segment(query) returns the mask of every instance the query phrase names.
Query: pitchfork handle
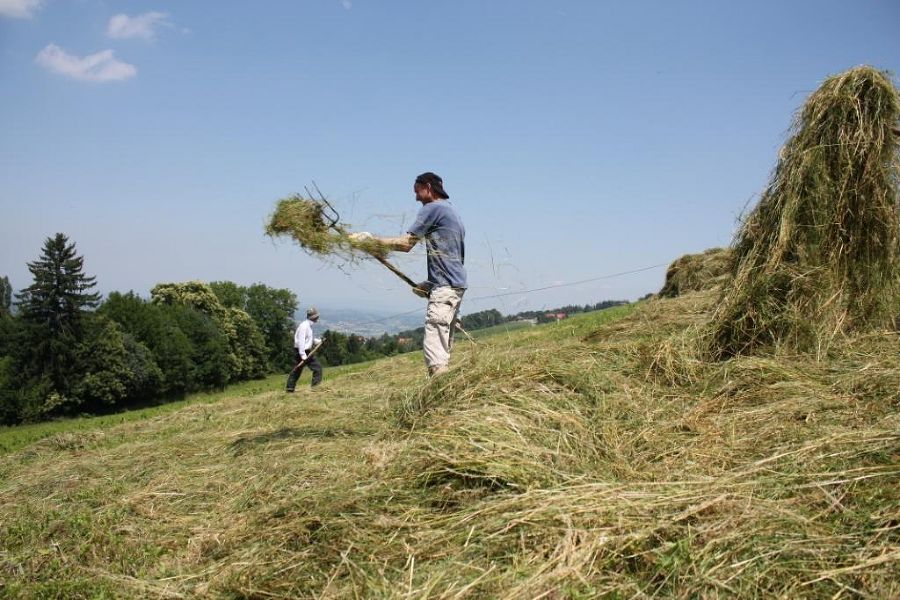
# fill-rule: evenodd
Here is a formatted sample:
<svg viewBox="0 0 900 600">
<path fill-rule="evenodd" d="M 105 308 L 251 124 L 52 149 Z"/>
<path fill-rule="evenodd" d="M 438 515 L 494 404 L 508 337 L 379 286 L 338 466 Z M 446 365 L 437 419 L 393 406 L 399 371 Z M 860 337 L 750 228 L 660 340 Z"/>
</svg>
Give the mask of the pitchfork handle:
<svg viewBox="0 0 900 600">
<path fill-rule="evenodd" d="M 418 284 L 412 280 L 396 267 L 386 259 L 382 257 L 377 255 L 372 255 L 381 263 L 405 282 L 412 287 L 418 287 Z"/>
</svg>

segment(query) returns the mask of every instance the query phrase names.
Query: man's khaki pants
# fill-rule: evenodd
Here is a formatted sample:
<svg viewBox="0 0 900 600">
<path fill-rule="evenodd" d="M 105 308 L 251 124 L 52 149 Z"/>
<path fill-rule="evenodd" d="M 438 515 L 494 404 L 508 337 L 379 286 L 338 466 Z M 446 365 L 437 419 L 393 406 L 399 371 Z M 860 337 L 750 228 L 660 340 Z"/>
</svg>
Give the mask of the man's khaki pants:
<svg viewBox="0 0 900 600">
<path fill-rule="evenodd" d="M 425 329 L 423 347 L 425 362 L 431 375 L 444 371 L 448 367 L 454 336 L 454 330 L 464 290 L 447 286 L 435 287 L 430 293 L 426 314 Z"/>
</svg>

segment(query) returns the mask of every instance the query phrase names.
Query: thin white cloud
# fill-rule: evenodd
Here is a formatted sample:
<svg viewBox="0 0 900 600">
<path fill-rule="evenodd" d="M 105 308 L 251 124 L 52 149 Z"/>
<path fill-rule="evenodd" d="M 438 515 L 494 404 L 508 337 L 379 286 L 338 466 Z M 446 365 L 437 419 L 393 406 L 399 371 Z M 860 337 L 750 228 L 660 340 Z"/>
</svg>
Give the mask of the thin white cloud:
<svg viewBox="0 0 900 600">
<path fill-rule="evenodd" d="M 123 14 L 118 14 L 110 18 L 107 29 L 107 35 L 112 38 L 121 39 L 133 38 L 150 39 L 154 38 L 159 27 L 171 27 L 172 23 L 168 19 L 168 14 L 160 12 L 148 12 L 133 17 Z"/>
<path fill-rule="evenodd" d="M 4 16 L 14 18 L 31 18 L 36 11 L 42 8 L 43 0 L 0 0 L 0 16 Z"/>
<path fill-rule="evenodd" d="M 341 0 L 341 3 L 343 7 L 347 10 L 351 10 L 353 5 L 351 0 Z"/>
<path fill-rule="evenodd" d="M 35 61 L 40 65 L 52 72 L 64 75 L 81 81 L 105 82 L 126 80 L 136 75 L 137 71 L 135 66 L 121 61 L 115 58 L 112 50 L 106 50 L 83 57 L 74 56 L 69 54 L 54 44 L 49 44 L 36 56 Z"/>
</svg>

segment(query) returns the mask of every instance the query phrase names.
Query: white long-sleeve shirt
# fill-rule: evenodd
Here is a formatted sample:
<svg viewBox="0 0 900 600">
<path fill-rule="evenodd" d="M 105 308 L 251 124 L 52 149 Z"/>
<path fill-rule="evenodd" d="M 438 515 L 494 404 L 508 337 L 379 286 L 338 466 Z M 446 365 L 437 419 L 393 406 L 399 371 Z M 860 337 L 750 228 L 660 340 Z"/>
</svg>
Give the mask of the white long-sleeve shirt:
<svg viewBox="0 0 900 600">
<path fill-rule="evenodd" d="M 318 344 L 320 340 L 313 335 L 312 323 L 308 318 L 300 323 L 295 332 L 294 339 L 294 346 L 299 352 L 301 359 L 306 359 L 306 353 L 314 344 Z"/>
</svg>

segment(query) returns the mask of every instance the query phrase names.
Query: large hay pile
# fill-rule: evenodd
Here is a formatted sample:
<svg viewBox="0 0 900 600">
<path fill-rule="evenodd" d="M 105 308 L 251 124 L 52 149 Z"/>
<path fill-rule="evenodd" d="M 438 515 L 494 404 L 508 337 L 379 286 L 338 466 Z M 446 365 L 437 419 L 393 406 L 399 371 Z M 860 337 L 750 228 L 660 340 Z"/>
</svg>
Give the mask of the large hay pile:
<svg viewBox="0 0 900 600">
<path fill-rule="evenodd" d="M 723 248 L 712 248 L 698 254 L 687 254 L 674 261 L 668 268 L 664 285 L 658 296 L 672 298 L 688 292 L 705 290 L 720 285 L 729 279 L 730 273 L 730 250 Z"/>
<path fill-rule="evenodd" d="M 900 116 L 898 93 L 887 74 L 869 67 L 859 67 L 830 78 L 810 97 L 794 122 L 794 133 L 783 149 L 771 180 L 755 210 L 746 219 L 733 246 L 733 284 L 725 290 L 712 324 L 711 351 L 718 358 L 741 354 L 761 346 L 777 345 L 822 354 L 841 333 L 890 327 L 900 314 L 900 227 L 898 220 L 898 141 L 892 130 Z"/>
<path fill-rule="evenodd" d="M 277 201 L 276 209 L 265 228 L 266 234 L 272 237 L 279 236 L 288 236 L 298 242 L 303 249 L 312 254 L 323 256 L 338 256 L 348 260 L 354 260 L 360 252 L 370 255 L 384 257 L 388 250 L 381 244 L 373 240 L 355 240 L 351 238 L 346 225 L 330 225 L 326 220 L 321 202 L 295 195 Z"/>
</svg>

